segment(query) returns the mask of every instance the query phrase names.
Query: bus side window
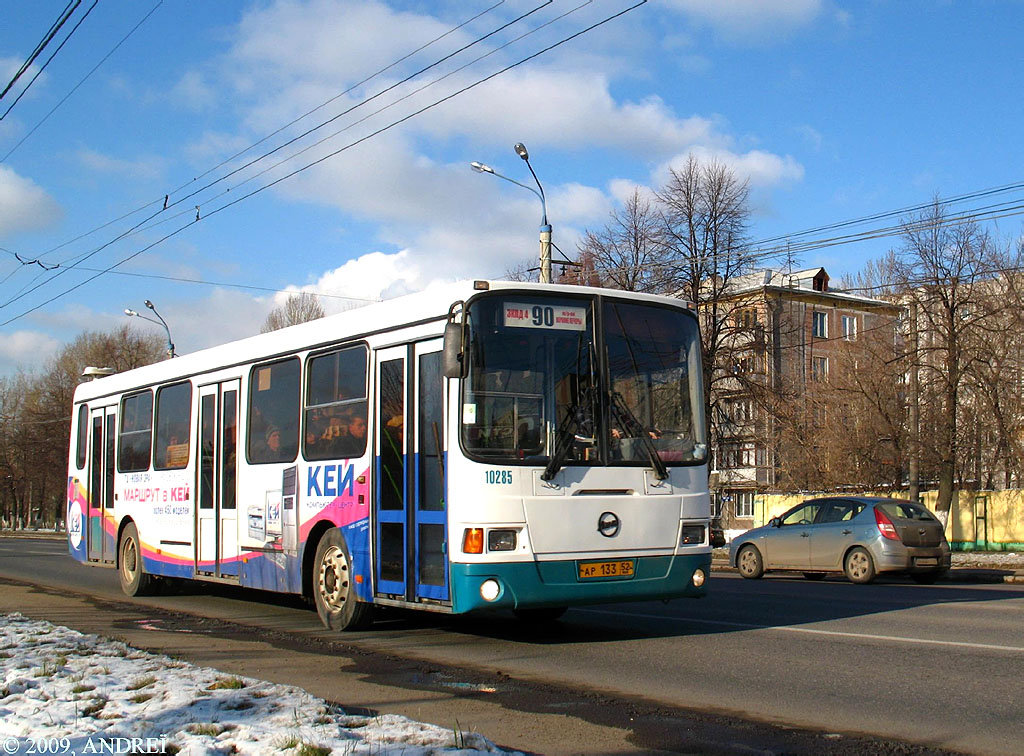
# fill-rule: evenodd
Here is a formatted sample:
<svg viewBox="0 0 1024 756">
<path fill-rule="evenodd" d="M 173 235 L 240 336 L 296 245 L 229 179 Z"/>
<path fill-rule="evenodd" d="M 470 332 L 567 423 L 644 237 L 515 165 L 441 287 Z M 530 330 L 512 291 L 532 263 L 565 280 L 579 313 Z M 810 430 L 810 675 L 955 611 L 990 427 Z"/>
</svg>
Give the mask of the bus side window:
<svg viewBox="0 0 1024 756">
<path fill-rule="evenodd" d="M 289 462 L 294 461 L 297 455 L 300 406 L 300 362 L 298 358 L 289 358 L 272 363 L 254 366 L 250 375 L 249 396 L 249 414 L 247 426 L 247 454 L 249 462 L 255 464 Z"/>
<path fill-rule="evenodd" d="M 179 469 L 186 467 L 188 463 L 190 446 L 191 396 L 191 383 L 185 382 L 159 388 L 156 400 L 156 427 L 154 457 L 154 468 L 158 470 Z"/>
<path fill-rule="evenodd" d="M 79 408 L 78 415 L 76 457 L 76 465 L 78 469 L 83 469 L 86 463 L 88 439 L 88 405 L 82 404 Z"/>
<path fill-rule="evenodd" d="M 150 466 L 153 410 L 153 394 L 150 389 L 122 399 L 121 410 L 118 460 L 117 469 L 121 472 L 139 472 L 149 470 Z"/>
<path fill-rule="evenodd" d="M 303 455 L 308 460 L 345 459 L 363 456 L 366 446 L 367 412 L 366 394 L 367 374 L 367 348 L 361 345 L 311 357 L 308 361 L 303 444 Z"/>
</svg>

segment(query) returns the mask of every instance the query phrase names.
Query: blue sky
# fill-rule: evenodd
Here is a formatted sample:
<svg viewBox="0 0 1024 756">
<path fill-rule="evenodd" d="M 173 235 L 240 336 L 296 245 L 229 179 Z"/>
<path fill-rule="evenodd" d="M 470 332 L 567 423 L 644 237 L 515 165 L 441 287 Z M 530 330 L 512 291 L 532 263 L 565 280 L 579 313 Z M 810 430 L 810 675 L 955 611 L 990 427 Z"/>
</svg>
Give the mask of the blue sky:
<svg viewBox="0 0 1024 756">
<path fill-rule="evenodd" d="M 476 159 L 525 184 L 532 180 L 511 145 L 522 140 L 546 189 L 555 242 L 569 252 L 586 229 L 598 229 L 633 187 L 658 187 L 668 170 L 691 154 L 727 163 L 751 185 L 751 238 L 758 240 L 1024 180 L 1020 44 L 1024 4 L 1012 2 L 655 0 L 391 128 L 391 124 L 631 5 L 620 0 L 573 0 L 422 2 L 102 0 L 0 124 L 0 351 L 0 373 L 35 367 L 84 328 L 106 329 L 124 322 L 123 310 L 151 298 L 170 324 L 180 353 L 253 334 L 287 290 L 320 292 L 328 312 L 466 277 L 497 277 L 536 254 L 540 203 L 528 192 L 467 167 Z M 67 4 L 64 0 L 0 0 L 0 78 L 6 83 Z M 796 264 L 826 266 L 835 281 L 899 242 L 883 239 L 806 252 Z M 358 103 L 534 8 L 533 14 L 367 104 Z M 205 185 L 307 129 L 358 105 L 318 132 L 211 186 Z M 247 193 L 365 137 L 349 149 L 233 205 Z M 232 156 L 337 95 L 331 103 L 231 162 Z M 993 230 L 1007 240 L 1020 236 L 1021 219 L 1004 217 Z M 365 79 L 476 15 L 480 17 L 364 83 Z M 81 85 L 82 80 L 154 6 L 156 10 Z M 69 292 L 98 271 L 134 255 L 119 268 Z M 281 164 L 284 158 L 335 132 L 336 136 Z M 0 101 L 3 114 L 29 76 Z M 64 31 L 84 15 L 93 0 L 84 0 Z M 53 266 L 22 265 L 13 255 Z"/>
</svg>

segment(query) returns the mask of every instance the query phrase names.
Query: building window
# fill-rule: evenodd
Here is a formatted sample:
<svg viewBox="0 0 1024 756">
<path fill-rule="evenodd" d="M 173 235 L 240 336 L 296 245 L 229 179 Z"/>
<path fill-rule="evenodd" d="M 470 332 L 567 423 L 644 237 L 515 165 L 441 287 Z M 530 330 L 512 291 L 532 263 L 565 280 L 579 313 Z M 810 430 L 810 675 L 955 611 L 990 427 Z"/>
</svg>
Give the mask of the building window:
<svg viewBox="0 0 1024 756">
<path fill-rule="evenodd" d="M 857 318 L 854 316 L 842 316 L 842 331 L 843 339 L 847 341 L 856 341 L 858 329 Z"/>
<path fill-rule="evenodd" d="M 722 513 L 722 502 L 721 495 L 716 493 L 711 495 L 711 501 L 710 516 L 716 519 L 721 517 Z"/>
<path fill-rule="evenodd" d="M 817 312 L 813 312 L 812 329 L 812 333 L 815 338 L 828 338 L 828 325 L 827 312 Z"/>
<path fill-rule="evenodd" d="M 748 329 L 758 326 L 757 314 L 757 310 L 753 309 L 743 309 L 736 312 L 735 317 L 735 323 L 737 328 Z"/>
<path fill-rule="evenodd" d="M 813 357 L 811 363 L 811 376 L 813 381 L 822 382 L 826 380 L 828 376 L 828 357 Z"/>
<path fill-rule="evenodd" d="M 736 516 L 739 518 L 752 518 L 754 513 L 753 500 L 753 491 L 740 491 L 735 493 L 736 507 Z"/>
</svg>

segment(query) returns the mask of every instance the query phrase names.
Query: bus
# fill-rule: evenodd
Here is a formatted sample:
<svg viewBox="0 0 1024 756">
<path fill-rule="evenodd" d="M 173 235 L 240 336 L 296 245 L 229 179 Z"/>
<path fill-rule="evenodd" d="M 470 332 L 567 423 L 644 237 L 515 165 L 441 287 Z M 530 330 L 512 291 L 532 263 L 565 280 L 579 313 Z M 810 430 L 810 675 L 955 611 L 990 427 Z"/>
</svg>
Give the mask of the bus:
<svg viewBox="0 0 1024 756">
<path fill-rule="evenodd" d="M 128 596 L 150 594 L 172 579 L 192 579 L 302 595 L 315 605 L 324 626 L 339 630 L 366 628 L 378 607 L 401 607 L 456 614 L 484 610 L 510 610 L 526 621 L 550 621 L 574 605 L 704 596 L 710 566 L 708 460 L 698 321 L 692 306 L 678 299 L 577 286 L 469 280 L 353 310 L 82 383 L 76 389 L 71 424 L 66 522 L 70 555 L 83 564 L 114 568 Z"/>
</svg>

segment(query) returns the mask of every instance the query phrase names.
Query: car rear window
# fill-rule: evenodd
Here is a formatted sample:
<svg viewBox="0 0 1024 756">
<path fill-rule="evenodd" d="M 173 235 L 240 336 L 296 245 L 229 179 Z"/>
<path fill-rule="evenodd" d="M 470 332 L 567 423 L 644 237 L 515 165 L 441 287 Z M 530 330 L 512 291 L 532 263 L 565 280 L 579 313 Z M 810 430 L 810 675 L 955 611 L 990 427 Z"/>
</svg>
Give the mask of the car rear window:
<svg viewBox="0 0 1024 756">
<path fill-rule="evenodd" d="M 908 502 L 889 502 L 877 505 L 885 514 L 891 517 L 914 520 L 931 521 L 937 519 L 926 509 L 918 505 Z"/>
</svg>

